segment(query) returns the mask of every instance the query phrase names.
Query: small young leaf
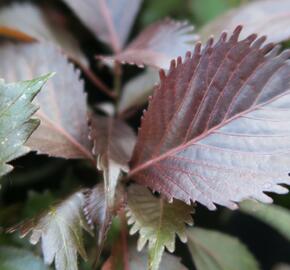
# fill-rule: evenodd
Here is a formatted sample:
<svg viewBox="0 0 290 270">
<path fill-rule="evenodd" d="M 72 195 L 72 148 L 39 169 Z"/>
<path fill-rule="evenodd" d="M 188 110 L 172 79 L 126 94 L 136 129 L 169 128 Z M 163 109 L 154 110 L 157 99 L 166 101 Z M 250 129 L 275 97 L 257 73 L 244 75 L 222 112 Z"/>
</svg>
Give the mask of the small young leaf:
<svg viewBox="0 0 290 270">
<path fill-rule="evenodd" d="M 99 57 L 106 61 L 110 61 L 115 60 L 124 63 L 134 64 L 140 66 L 146 65 L 159 68 L 169 69 L 170 64 L 170 60 L 186 53 L 186 52 L 192 48 L 193 44 L 197 41 L 199 37 L 193 33 L 194 27 L 186 22 L 181 22 L 168 19 L 165 19 L 149 26 L 121 52 L 111 57 Z"/>
<path fill-rule="evenodd" d="M 97 226 L 98 234 L 98 243 L 100 246 L 103 241 L 109 228 L 109 225 L 112 219 L 108 217 L 107 212 L 107 208 L 105 194 L 104 185 L 102 184 L 98 184 L 93 188 L 87 191 L 85 194 L 84 213 L 88 223 L 92 228 L 90 229 L 92 229 L 96 226 Z"/>
<path fill-rule="evenodd" d="M 31 244 L 37 244 L 41 238 L 42 244 L 42 248 L 45 264 L 51 264 L 55 261 L 56 270 L 78 270 L 77 261 L 77 252 L 84 258 L 86 258 L 86 253 L 83 244 L 82 233 L 82 229 L 86 227 L 86 222 L 82 214 L 82 210 L 84 205 L 84 196 L 82 192 L 77 192 L 56 207 L 51 209 L 48 213 L 44 215 L 35 223 L 32 221 L 26 222 L 15 227 L 9 230 L 12 232 L 19 229 L 21 237 L 24 237 L 32 231 L 30 238 Z"/>
<path fill-rule="evenodd" d="M 208 24 L 200 30 L 201 39 L 206 40 L 211 35 L 218 36 L 225 29 L 233 31 L 236 26 L 240 24 L 244 26 L 244 30 L 240 37 L 242 39 L 253 33 L 256 33 L 260 35 L 267 35 L 269 41 L 272 42 L 277 43 L 288 40 L 290 37 L 290 28 L 288 27 L 290 23 L 290 2 L 287 0 L 266 0 L 262 1 L 252 1 L 245 5 L 229 11 Z"/>
<path fill-rule="evenodd" d="M 37 107 L 31 103 L 31 102 L 47 80 L 49 79 L 51 75 L 45 75 L 47 76 L 40 77 L 31 81 L 22 81 L 22 82 L 6 84 L 2 79 L 0 82 L 0 177 L 12 170 L 12 166 L 5 164 L 8 162 L 29 152 L 29 148 L 22 146 L 39 124 L 39 121 L 35 119 L 31 119 L 31 116 L 37 111 Z M 4 74 L 0 73 L 0 77 Z M 7 72 L 11 71 L 10 68 Z"/>
<path fill-rule="evenodd" d="M 73 66 L 61 52 L 60 50 L 51 44 L 43 43 L 35 44 L 20 44 L 16 45 L 10 44 L 6 44 L 0 47 L 0 75 L 10 81 L 20 80 L 24 78 L 29 78 L 50 71 L 54 71 L 57 73 L 52 80 L 48 83 L 35 101 L 40 105 L 40 109 L 37 113 L 37 117 L 41 120 L 41 125 L 36 131 L 30 139 L 27 144 L 33 150 L 52 156 L 67 158 L 84 158 L 93 160 L 91 152 L 91 144 L 88 138 L 88 133 L 86 103 L 86 97 L 84 90 L 83 82 L 79 78 L 80 75 L 79 70 L 75 70 Z M 17 65 L 11 65 L 11 63 L 17 63 Z"/>
<path fill-rule="evenodd" d="M 90 132 L 89 136 L 94 143 L 93 152 L 98 158 L 97 168 L 102 171 L 103 171 L 105 187 L 105 194 L 108 207 L 113 207 L 114 205 L 115 191 L 121 171 L 127 172 L 129 170 L 128 165 L 130 159 L 135 145 L 136 137 L 134 131 L 124 122 L 118 119 L 112 117 L 93 115 L 95 114 L 90 114 L 89 120 L 90 128 Z"/>
<path fill-rule="evenodd" d="M 226 270 L 245 269 L 258 270 L 259 268 L 258 264 L 253 256 L 243 244 L 237 239 L 228 235 L 219 232 L 198 228 L 194 228 L 187 231 L 188 239 L 188 246 L 194 261 L 197 270 Z"/>
<path fill-rule="evenodd" d="M 173 61 L 168 76 L 161 72 L 161 83 L 156 89 L 147 111 L 144 116 L 131 163 L 131 170 L 129 174 L 136 182 L 160 192 L 170 199 L 175 198 L 187 202 L 198 201 L 212 210 L 216 208 L 215 203 L 236 209 L 236 203 L 249 197 L 269 204 L 273 200 L 263 192 L 288 193 L 287 189 L 279 184 L 290 184 L 289 172 L 290 156 L 290 126 L 289 122 L 290 90 L 290 53 L 289 49 L 278 55 L 279 47 L 273 48 L 273 44 L 263 45 L 265 37 L 258 38 L 254 34 L 239 42 L 239 37 L 242 27 L 238 26 L 229 39 L 224 32 L 216 43 L 211 38 L 201 51 L 201 44 L 197 44 L 192 55 L 188 53 L 184 62 L 179 58 Z"/>
<path fill-rule="evenodd" d="M 136 15 L 143 0 L 120 0 L 116 1 L 106 0 L 63 0 L 79 17 L 82 21 L 92 32 L 99 39 L 112 47 L 117 53 L 124 45 L 130 32 L 132 26 Z"/>
<path fill-rule="evenodd" d="M 36 40 L 41 41 L 50 41 L 63 48 L 66 53 L 71 57 L 77 60 L 86 66 L 88 65 L 88 62 L 81 50 L 77 40 L 61 25 L 51 19 L 39 8 L 31 3 L 16 3 L 0 9 L 0 35 L 14 38 L 18 40 L 31 42 Z"/>
<path fill-rule="evenodd" d="M 0 249 L 0 269 L 3 270 L 49 270 L 50 268 L 44 264 L 40 258 L 36 256 L 32 253 L 26 250 L 24 250 L 12 247 L 5 246 L 1 246 Z"/>
<path fill-rule="evenodd" d="M 190 214 L 193 212 L 193 207 L 186 204 L 180 201 L 175 200 L 173 203 L 169 203 L 163 199 L 154 197 L 148 189 L 138 185 L 133 185 L 129 187 L 128 196 L 128 223 L 133 225 L 130 231 L 131 235 L 139 231 L 140 235 L 138 242 L 138 249 L 140 252 L 148 240 L 149 244 L 149 269 L 154 270 L 158 269 L 165 247 L 171 252 L 173 252 L 175 248 L 175 235 L 177 234 L 184 243 L 186 241 L 185 224 L 186 223 L 191 225 L 193 222 Z"/>
<path fill-rule="evenodd" d="M 290 221 L 290 212 L 288 209 L 275 205 L 265 205 L 257 202 L 251 201 L 245 201 L 240 204 L 240 210 L 245 213 L 250 215 L 264 222 L 275 229 L 280 233 L 287 239 L 290 241 L 290 231 L 289 227 Z"/>
<path fill-rule="evenodd" d="M 124 205 L 123 193 L 119 192 L 116 196 L 114 203 L 114 205 L 108 206 L 108 202 L 107 195 L 104 188 L 104 184 L 97 184 L 94 188 L 87 191 L 85 195 L 84 213 L 88 223 L 91 227 L 92 231 L 96 227 L 98 239 L 98 255 L 100 255 L 110 227 L 113 218 L 117 213 L 117 211 L 121 209 Z"/>
<path fill-rule="evenodd" d="M 159 80 L 158 71 L 152 68 L 149 68 L 139 75 L 135 77 L 129 81 L 125 84 L 122 91 L 122 95 L 118 107 L 118 111 L 123 112 L 127 110 L 132 107 L 137 106 L 143 105 L 148 99 L 153 90 L 155 84 L 157 84 Z"/>
</svg>

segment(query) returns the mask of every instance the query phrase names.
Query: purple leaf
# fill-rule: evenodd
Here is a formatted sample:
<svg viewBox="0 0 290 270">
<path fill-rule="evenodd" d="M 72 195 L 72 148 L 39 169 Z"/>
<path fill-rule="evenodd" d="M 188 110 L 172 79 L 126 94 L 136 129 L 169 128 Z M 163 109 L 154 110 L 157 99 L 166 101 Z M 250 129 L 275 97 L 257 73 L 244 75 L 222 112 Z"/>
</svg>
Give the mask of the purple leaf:
<svg viewBox="0 0 290 270">
<path fill-rule="evenodd" d="M 175 198 L 188 202 L 197 201 L 212 209 L 218 204 L 233 208 L 237 207 L 236 203 L 247 198 L 252 198 L 266 203 L 273 202 L 264 192 L 286 193 L 288 190 L 278 184 L 290 184 L 288 173 L 290 168 L 290 127 L 289 123 L 290 89 L 290 50 L 279 53 L 279 47 L 275 47 L 271 44 L 263 45 L 265 37 L 257 38 L 254 34 L 239 42 L 240 25 L 228 39 L 224 32 L 216 43 L 211 38 L 202 50 L 201 44 L 197 44 L 193 53 L 188 53 L 183 62 L 180 58 L 172 62 L 168 76 L 162 71 L 160 72 L 161 84 L 156 88 L 148 109 L 144 116 L 131 163 L 130 176 L 137 182 L 162 193 L 170 199 Z"/>
<path fill-rule="evenodd" d="M 161 68 L 168 69 L 170 65 L 170 60 L 186 53 L 186 52 L 192 48 L 193 44 L 197 41 L 199 37 L 193 33 L 194 27 L 186 22 L 180 22 L 168 19 L 165 19 L 149 26 L 121 52 L 111 57 L 104 57 L 102 56 L 98 57 L 108 62 L 115 60 L 124 63 L 134 64 L 142 67 L 145 65 Z"/>
<path fill-rule="evenodd" d="M 136 15 L 142 2 L 142 0 L 69 0 L 63 0 L 78 16 L 82 21 L 92 32 L 99 39 L 112 47 L 117 53 L 124 45 L 130 32 L 132 26 Z"/>
</svg>

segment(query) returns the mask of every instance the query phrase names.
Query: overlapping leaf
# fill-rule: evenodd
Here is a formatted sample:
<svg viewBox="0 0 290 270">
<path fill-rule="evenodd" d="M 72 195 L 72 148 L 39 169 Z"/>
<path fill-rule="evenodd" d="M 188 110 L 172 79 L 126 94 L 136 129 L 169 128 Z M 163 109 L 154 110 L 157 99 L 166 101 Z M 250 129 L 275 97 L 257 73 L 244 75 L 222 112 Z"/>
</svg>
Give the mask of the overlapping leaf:
<svg viewBox="0 0 290 270">
<path fill-rule="evenodd" d="M 5 246 L 1 246 L 0 249 L 0 269 L 3 270 L 49 270 L 50 268 L 44 264 L 40 258 L 36 256 L 31 252 L 24 250 L 12 247 Z"/>
<path fill-rule="evenodd" d="M 97 168 L 102 171 L 103 171 L 107 203 L 109 208 L 114 206 L 115 189 L 117 185 L 119 176 L 122 171 L 128 172 L 128 163 L 131 157 L 135 143 L 136 137 L 134 131 L 124 122 L 113 117 L 101 116 L 91 114 L 89 119 L 90 125 L 90 138 L 94 143 L 93 152 L 98 158 Z"/>
<path fill-rule="evenodd" d="M 288 209 L 281 207 L 277 205 L 265 205 L 257 202 L 251 201 L 245 201 L 240 204 L 240 207 L 241 211 L 254 217 L 269 225 L 275 229 L 279 232 L 287 239 L 290 241 L 290 232 L 289 228 L 290 220 L 290 212 Z"/>
<path fill-rule="evenodd" d="M 86 106 L 86 96 L 84 92 L 83 82 L 79 78 L 79 70 L 75 70 L 72 64 L 69 63 L 67 59 L 56 47 L 51 44 L 45 43 L 38 43 L 34 44 L 21 44 L 17 45 L 9 44 L 2 45 L 0 48 L 0 56 L 1 60 L 0 67 L 0 77 L 4 77 L 9 81 L 21 80 L 21 79 L 34 77 L 49 71 L 54 71 L 57 73 L 51 81 L 46 85 L 41 94 L 37 97 L 36 101 L 39 105 L 40 109 L 37 113 L 38 118 L 41 120 L 41 124 L 28 142 L 28 146 L 37 151 L 52 156 L 68 158 L 81 158 L 92 159 L 90 143 L 88 139 L 88 132 Z M 18 63 L 13 65 L 10 63 Z"/>
<path fill-rule="evenodd" d="M 56 270 L 78 270 L 77 257 L 77 252 L 84 258 L 86 258 L 86 253 L 84 249 L 82 235 L 82 229 L 86 227 L 86 222 L 83 216 L 82 211 L 84 204 L 84 196 L 80 191 L 70 196 L 70 197 L 55 208 L 53 208 L 46 214 L 39 219 L 36 224 L 32 221 L 27 222 L 15 227 L 10 230 L 12 232 L 19 228 L 20 232 L 20 236 L 24 237 L 32 231 L 30 238 L 31 244 L 37 244 L 41 238 L 42 244 L 42 248 L 45 264 L 52 264 L 54 260 Z"/>
<path fill-rule="evenodd" d="M 183 56 L 187 51 L 191 49 L 194 43 L 198 40 L 198 36 L 193 33 L 194 27 L 186 22 L 180 22 L 166 19 L 155 23 L 148 27 L 121 52 L 111 57 L 102 57 L 106 61 L 114 60 L 123 63 L 135 64 L 141 67 L 145 65 L 161 68 L 168 69 L 170 65 L 170 60 L 182 55 Z"/>
<path fill-rule="evenodd" d="M 129 270 L 140 270 L 147 269 L 148 265 L 148 256 L 147 252 L 143 251 L 139 252 L 137 251 L 135 246 L 129 246 L 128 256 Z M 113 270 L 117 269 L 124 270 L 123 264 L 124 259 L 122 256 L 124 252 L 119 242 L 113 248 L 112 254 L 102 267 L 102 270 Z M 187 268 L 181 264 L 180 259 L 174 256 L 167 253 L 163 253 L 162 260 L 159 267 L 159 270 L 186 270 Z"/>
<path fill-rule="evenodd" d="M 89 29 L 94 33 L 97 38 L 111 46 L 115 51 L 119 51 L 124 46 L 129 34 L 136 15 L 143 0 L 117 0 L 119 1 L 111 0 L 63 0 L 76 14 Z"/>
<path fill-rule="evenodd" d="M 290 31 L 289 27 L 290 21 L 290 2 L 287 0 L 265 0 L 261 1 L 253 1 L 243 6 L 229 11 L 211 22 L 201 29 L 200 34 L 203 40 L 205 40 L 211 35 L 217 36 L 226 29 L 232 32 L 237 25 L 241 24 L 244 26 L 244 30 L 240 38 L 244 38 L 253 33 L 257 33 L 261 35 L 267 35 L 269 41 L 277 43 L 290 39 Z"/>
<path fill-rule="evenodd" d="M 165 247 L 171 252 L 173 252 L 175 248 L 175 235 L 177 234 L 184 243 L 186 240 L 185 223 L 192 224 L 191 213 L 194 211 L 192 207 L 179 201 L 173 201 L 173 203 L 169 203 L 162 198 L 157 198 L 152 195 L 148 189 L 138 185 L 133 185 L 129 188 L 128 195 L 128 223 L 133 225 L 130 231 L 131 235 L 139 231 L 140 235 L 138 242 L 138 250 L 141 250 L 148 241 L 149 253 L 149 268 L 152 270 L 158 269 Z"/>
<path fill-rule="evenodd" d="M 31 3 L 27 3 L 21 4 L 18 3 L 5 7 L 0 10 L 0 35 L 11 37 L 23 41 L 32 41 L 36 40 L 41 41 L 49 41 L 61 46 L 68 55 L 85 65 L 88 64 L 87 60 L 83 53 L 82 53 L 77 40 L 66 30 L 64 26 L 50 18 L 48 15 L 39 8 Z"/>
<path fill-rule="evenodd" d="M 187 233 L 188 237 L 188 246 L 195 264 L 197 270 L 224 270 L 245 269 L 258 270 L 259 268 L 258 264 L 253 256 L 245 246 L 237 239 L 228 235 L 219 232 L 197 228 L 192 228 L 194 229 L 189 229 Z"/>
<path fill-rule="evenodd" d="M 214 202 L 231 208 L 236 208 L 236 202 L 250 197 L 267 203 L 272 201 L 264 192 L 284 193 L 288 190 L 278 184 L 290 184 L 288 173 L 290 161 L 290 131 L 289 127 L 290 83 L 290 50 L 279 54 L 279 48 L 269 44 L 263 46 L 264 37 L 257 39 L 255 34 L 241 41 L 237 41 L 242 27 L 238 27 L 228 39 L 224 32 L 215 44 L 211 38 L 201 51 L 201 44 L 197 44 L 192 55 L 188 53 L 182 64 L 181 58 L 173 62 L 168 76 L 161 72 L 161 84 L 156 89 L 143 120 L 132 159 L 130 176 L 139 183 L 165 194 L 170 199 L 175 198 L 188 202 L 197 200 L 211 209 L 215 209 Z"/>
<path fill-rule="evenodd" d="M 0 82 L 0 177 L 9 172 L 12 168 L 12 166 L 5 164 L 8 162 L 18 157 L 27 153 L 29 149 L 23 145 L 31 134 L 37 127 L 39 124 L 39 120 L 30 118 L 38 108 L 34 105 L 30 103 L 50 76 L 50 75 L 47 76 L 38 78 L 31 81 L 26 81 L 15 83 L 6 84 L 2 79 Z M 0 77 L 2 77 L 1 73 Z"/>
</svg>

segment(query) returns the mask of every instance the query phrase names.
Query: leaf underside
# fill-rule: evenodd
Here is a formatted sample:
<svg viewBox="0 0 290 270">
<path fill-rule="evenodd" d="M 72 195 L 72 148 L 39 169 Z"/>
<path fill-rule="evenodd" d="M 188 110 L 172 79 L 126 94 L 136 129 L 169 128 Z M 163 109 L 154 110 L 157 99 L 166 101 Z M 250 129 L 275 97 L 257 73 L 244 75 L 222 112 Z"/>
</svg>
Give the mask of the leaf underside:
<svg viewBox="0 0 290 270">
<path fill-rule="evenodd" d="M 140 235 L 138 242 L 138 250 L 141 250 L 148 241 L 149 255 L 149 266 L 150 270 L 154 270 L 158 269 L 165 247 L 171 252 L 173 252 L 175 248 L 175 238 L 176 234 L 180 237 L 181 241 L 186 242 L 185 223 L 192 225 L 193 222 L 190 214 L 193 212 L 193 207 L 186 204 L 180 201 L 173 201 L 173 203 L 169 203 L 163 199 L 154 197 L 148 189 L 135 184 L 130 186 L 128 192 L 128 210 L 127 208 L 128 224 L 133 225 L 130 231 L 130 234 L 135 234 L 138 230 Z"/>
<path fill-rule="evenodd" d="M 12 83 L 6 84 L 2 79 L 0 82 L 0 177 L 12 170 L 12 166 L 5 164 L 8 162 L 29 152 L 29 148 L 24 146 L 23 145 L 39 124 L 39 120 L 35 119 L 30 119 L 37 109 L 37 106 L 33 105 L 31 102 L 44 84 L 51 75 L 47 75 L 31 81 L 24 81 L 16 83 Z"/>
<path fill-rule="evenodd" d="M 41 125 L 26 144 L 33 150 L 35 150 L 42 154 L 47 154 L 51 156 L 67 158 L 80 158 L 93 159 L 91 152 L 91 144 L 88 138 L 87 113 L 86 110 L 86 97 L 84 90 L 83 82 L 79 79 L 80 74 L 79 70 L 75 70 L 74 67 L 61 52 L 57 47 L 50 43 L 22 44 L 17 45 L 6 43 L 0 47 L 0 77 L 4 77 L 8 81 L 21 80 L 25 78 L 29 79 L 44 73 L 53 71 L 57 73 L 44 88 L 42 92 L 36 97 L 36 103 L 41 107 L 36 116 L 41 120 Z M 17 65 L 11 65 L 11 63 L 17 63 Z"/>
<path fill-rule="evenodd" d="M 203 49 L 197 44 L 193 53 L 188 53 L 183 62 L 180 58 L 172 62 L 168 76 L 161 71 L 160 76 L 161 83 L 156 89 L 143 118 L 131 164 L 130 176 L 137 182 L 163 194 L 170 199 L 175 198 L 188 202 L 197 201 L 212 209 L 216 208 L 215 203 L 235 209 L 236 203 L 249 197 L 266 203 L 273 202 L 264 192 L 286 193 L 287 189 L 278 184 L 289 184 L 290 144 L 289 106 L 290 102 L 290 51 L 286 50 L 279 55 L 279 47 L 275 47 L 271 44 L 263 45 L 265 37 L 257 38 L 254 34 L 238 42 L 242 27 L 238 26 L 229 38 L 224 32 L 216 43 L 211 37 Z"/>
</svg>

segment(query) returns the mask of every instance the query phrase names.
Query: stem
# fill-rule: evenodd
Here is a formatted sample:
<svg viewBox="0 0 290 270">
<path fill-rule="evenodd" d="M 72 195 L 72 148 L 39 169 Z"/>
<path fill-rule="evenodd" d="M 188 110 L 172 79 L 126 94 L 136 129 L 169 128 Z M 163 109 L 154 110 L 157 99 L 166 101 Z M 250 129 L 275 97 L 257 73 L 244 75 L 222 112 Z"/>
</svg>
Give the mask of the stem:
<svg viewBox="0 0 290 270">
<path fill-rule="evenodd" d="M 125 213 L 123 208 L 119 213 L 119 215 L 121 222 L 121 238 L 123 253 L 123 262 L 124 270 L 130 270 L 129 261 L 128 248 L 127 233 L 128 235 L 127 226 L 126 218 Z"/>
<path fill-rule="evenodd" d="M 117 102 L 120 95 L 121 89 L 122 77 L 122 73 L 121 64 L 119 62 L 115 61 L 114 66 L 114 92 Z"/>
<path fill-rule="evenodd" d="M 116 97 L 113 92 L 109 88 L 97 75 L 92 72 L 90 68 L 87 67 L 74 58 L 70 57 L 70 60 L 76 64 L 83 72 L 93 84 L 97 87 L 105 94 L 111 98 L 115 99 Z"/>
</svg>

